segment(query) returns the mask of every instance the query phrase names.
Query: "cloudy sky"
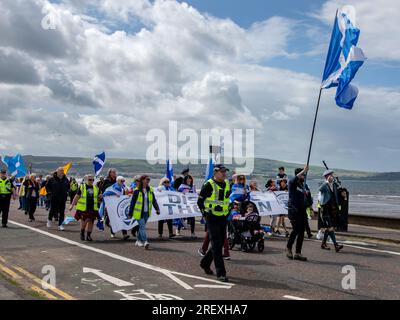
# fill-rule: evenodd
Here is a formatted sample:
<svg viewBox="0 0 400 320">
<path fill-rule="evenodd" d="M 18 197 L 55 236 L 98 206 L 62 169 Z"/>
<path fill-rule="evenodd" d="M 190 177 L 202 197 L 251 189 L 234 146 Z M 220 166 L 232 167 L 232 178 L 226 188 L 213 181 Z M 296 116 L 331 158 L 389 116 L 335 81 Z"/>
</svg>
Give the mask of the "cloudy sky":
<svg viewBox="0 0 400 320">
<path fill-rule="evenodd" d="M 168 129 L 168 120 L 177 120 L 180 128 L 254 128 L 256 137 L 256 156 L 287 161 L 305 162 L 317 97 L 336 8 L 342 5 L 342 1 L 305 0 L 301 1 L 227 0 L 74 0 L 56 1 L 34 0 L 1 0 L 0 5 L 0 154 L 23 154 L 91 157 L 105 149 L 109 157 L 144 158 L 149 144 L 146 140 L 146 133 L 152 128 Z M 325 160 L 334 167 L 380 171 L 400 171 L 400 39 L 397 28 L 400 17 L 400 0 L 347 0 L 357 9 L 357 23 L 362 32 L 359 44 L 369 59 L 359 72 L 354 82 L 361 90 L 353 111 L 342 110 L 334 105 L 334 90 L 324 91 L 311 163 L 318 164 Z"/>
</svg>

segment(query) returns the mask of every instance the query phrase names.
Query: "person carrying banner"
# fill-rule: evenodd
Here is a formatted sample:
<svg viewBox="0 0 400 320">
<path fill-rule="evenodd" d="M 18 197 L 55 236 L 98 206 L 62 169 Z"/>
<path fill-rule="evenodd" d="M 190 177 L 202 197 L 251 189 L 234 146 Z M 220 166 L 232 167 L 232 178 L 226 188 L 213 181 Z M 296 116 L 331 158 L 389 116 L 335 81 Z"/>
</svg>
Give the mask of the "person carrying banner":
<svg viewBox="0 0 400 320">
<path fill-rule="evenodd" d="M 214 177 L 206 182 L 202 187 L 197 204 L 205 218 L 211 242 L 211 247 L 201 261 L 200 266 L 206 274 L 210 275 L 214 274 L 210 267 L 213 260 L 214 262 L 218 280 L 224 282 L 228 282 L 222 252 L 224 241 L 226 237 L 227 219 L 229 214 L 230 194 L 230 185 L 226 174 L 228 170 L 224 165 L 220 164 L 214 167 Z"/>
<path fill-rule="evenodd" d="M 286 253 L 287 258 L 302 261 L 307 261 L 307 258 L 301 254 L 307 220 L 307 197 L 310 191 L 305 181 L 305 176 L 310 168 L 306 165 L 304 169 L 298 168 L 295 171 L 295 176 L 289 182 L 288 216 L 293 228 L 287 244 Z M 293 256 L 292 249 L 295 240 L 296 242 L 296 252 Z"/>
<path fill-rule="evenodd" d="M 69 210 L 72 211 L 76 204 L 76 210 L 75 219 L 81 223 L 81 230 L 80 237 L 82 241 L 92 241 L 91 235 L 93 230 L 94 222 L 98 217 L 98 203 L 101 196 L 98 187 L 94 183 L 94 176 L 90 174 L 85 176 L 85 183 L 81 184 L 70 206 Z M 86 232 L 86 238 L 85 235 L 85 230 Z"/>
<path fill-rule="evenodd" d="M 100 190 L 104 197 L 106 190 L 110 187 L 111 187 L 117 183 L 117 179 L 118 173 L 117 175 L 117 170 L 113 168 L 108 169 L 108 174 L 102 185 Z M 111 238 L 115 238 L 115 234 L 112 229 L 109 218 L 107 214 L 107 210 L 105 208 L 104 220 L 105 218 L 105 224 L 110 228 L 111 234 Z M 123 237 L 122 240 L 126 241 L 131 237 L 128 235 L 126 230 L 122 230 Z M 124 192 L 123 190 L 122 194 L 123 196 Z"/>
<path fill-rule="evenodd" d="M 183 180 L 183 182 L 179 187 L 178 192 L 185 193 L 183 194 L 192 193 L 196 193 L 196 189 L 194 184 L 194 180 L 192 176 L 190 175 L 186 175 Z M 197 238 L 195 232 L 195 219 L 196 218 L 192 217 L 191 218 L 187 218 L 186 220 L 190 226 L 191 230 L 191 239 L 195 239 Z M 178 226 L 177 231 L 177 235 L 180 235 L 180 232 L 181 226 Z"/>
<path fill-rule="evenodd" d="M 163 235 L 163 231 L 164 223 L 167 223 L 168 228 L 169 232 L 169 239 L 175 238 L 175 234 L 173 232 L 172 218 L 167 220 L 162 220 L 158 221 L 158 228 L 159 238 L 162 239 Z M 166 191 L 174 191 L 173 187 L 171 187 L 169 178 L 163 177 L 160 181 L 159 187 L 157 188 L 159 192 Z"/>
<path fill-rule="evenodd" d="M 63 231 L 64 229 L 63 224 L 64 220 L 65 210 L 69 189 L 69 182 L 65 175 L 63 167 L 59 167 L 52 177 L 46 185 L 46 190 L 50 197 L 50 209 L 47 224 L 47 228 L 51 227 L 52 220 L 54 217 L 58 218 L 58 230 Z"/>
<path fill-rule="evenodd" d="M 146 232 L 146 224 L 152 213 L 152 207 L 154 206 L 157 215 L 160 215 L 160 210 L 156 198 L 155 198 L 153 189 L 150 185 L 150 178 L 144 174 L 140 179 L 138 187 L 135 190 L 132 197 L 130 206 L 129 211 L 132 217 L 137 221 L 139 225 L 139 229 L 136 243 L 135 245 L 139 247 L 144 247 L 145 249 L 149 249 L 149 244 Z"/>
<path fill-rule="evenodd" d="M 7 175 L 7 170 L 1 170 L 0 175 L 0 213 L 2 216 L 2 227 L 7 229 L 9 210 L 12 196 L 14 200 L 14 187 L 11 179 L 7 178 L 6 173 Z"/>
<path fill-rule="evenodd" d="M 324 227 L 324 237 L 321 245 L 321 249 L 330 250 L 327 244 L 328 237 L 330 237 L 334 245 L 336 252 L 338 252 L 343 249 L 343 245 L 339 245 L 336 240 L 336 236 L 334 231 L 334 227 L 332 223 L 332 217 L 336 215 L 339 209 L 339 205 L 338 186 L 334 179 L 332 170 L 326 170 L 323 174 L 326 180 L 319 189 L 320 195 L 320 207 L 321 205 L 320 213 L 322 224 L 323 229 Z"/>
</svg>

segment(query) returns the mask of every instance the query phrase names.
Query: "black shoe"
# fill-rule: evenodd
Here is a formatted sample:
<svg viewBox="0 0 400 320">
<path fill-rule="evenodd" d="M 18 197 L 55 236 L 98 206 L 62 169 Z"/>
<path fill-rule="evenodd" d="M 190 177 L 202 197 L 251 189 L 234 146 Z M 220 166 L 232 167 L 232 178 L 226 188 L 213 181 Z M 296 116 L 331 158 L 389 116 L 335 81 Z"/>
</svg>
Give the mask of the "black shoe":
<svg viewBox="0 0 400 320">
<path fill-rule="evenodd" d="M 86 237 L 86 241 L 92 242 L 93 241 L 91 237 L 91 235 L 87 235 Z"/>
<path fill-rule="evenodd" d="M 286 255 L 288 259 L 293 260 L 294 256 L 293 255 L 292 250 L 291 250 L 287 248 L 286 249 Z"/>
<path fill-rule="evenodd" d="M 331 250 L 329 246 L 328 248 L 328 245 L 326 243 L 322 243 L 324 244 L 321 244 L 321 249 L 326 250 Z"/>
<path fill-rule="evenodd" d="M 199 266 L 204 270 L 205 274 L 210 275 L 214 275 L 214 273 L 211 268 L 207 267 L 209 268 L 206 268 L 202 266 Z"/>
<path fill-rule="evenodd" d="M 308 239 L 311 239 L 313 236 L 313 234 L 311 233 L 309 234 L 308 235 Z"/>
<path fill-rule="evenodd" d="M 337 244 L 336 246 L 335 244 L 335 248 L 336 252 L 338 252 L 344 248 L 344 246 L 342 245 Z"/>
<path fill-rule="evenodd" d="M 304 261 L 308 261 L 306 260 L 308 259 L 300 254 L 295 254 L 294 256 L 294 260 L 302 261 L 306 262 Z"/>
<path fill-rule="evenodd" d="M 81 241 L 85 241 L 85 233 L 83 232 L 81 232 L 80 237 Z"/>
<path fill-rule="evenodd" d="M 217 281 L 224 282 L 225 283 L 229 282 L 229 279 L 225 276 L 219 276 L 221 277 L 217 277 Z"/>
<path fill-rule="evenodd" d="M 2 228 L 8 228 L 7 224 L 2 224 Z"/>
<path fill-rule="evenodd" d="M 126 241 L 131 237 L 129 235 L 125 235 L 122 240 L 125 241 Z"/>
</svg>

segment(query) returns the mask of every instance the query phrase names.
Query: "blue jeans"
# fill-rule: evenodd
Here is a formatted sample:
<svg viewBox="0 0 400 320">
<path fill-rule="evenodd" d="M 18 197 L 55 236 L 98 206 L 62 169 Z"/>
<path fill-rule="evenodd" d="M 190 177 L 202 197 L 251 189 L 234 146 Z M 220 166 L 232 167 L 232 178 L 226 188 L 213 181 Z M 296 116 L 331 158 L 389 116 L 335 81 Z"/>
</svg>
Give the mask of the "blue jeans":
<svg viewBox="0 0 400 320">
<path fill-rule="evenodd" d="M 146 242 L 147 240 L 146 228 L 146 224 L 149 218 L 149 216 L 148 212 L 146 212 L 142 214 L 142 218 L 138 220 L 137 221 L 139 225 L 139 229 L 137 239 L 142 242 Z"/>
</svg>

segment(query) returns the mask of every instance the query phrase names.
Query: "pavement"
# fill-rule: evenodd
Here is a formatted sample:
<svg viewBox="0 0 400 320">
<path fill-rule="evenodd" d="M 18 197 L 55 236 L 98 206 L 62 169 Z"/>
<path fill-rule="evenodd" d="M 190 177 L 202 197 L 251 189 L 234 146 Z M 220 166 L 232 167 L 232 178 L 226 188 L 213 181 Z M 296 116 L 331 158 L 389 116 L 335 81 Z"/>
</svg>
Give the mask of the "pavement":
<svg viewBox="0 0 400 320">
<path fill-rule="evenodd" d="M 172 240 L 157 238 L 157 224 L 151 223 L 147 226 L 151 247 L 148 251 L 134 246 L 134 239 L 123 241 L 119 238 L 111 240 L 109 230 L 102 232 L 95 230 L 92 236 L 94 241 L 90 243 L 79 241 L 79 226 L 77 222 L 67 226 L 65 232 L 58 231 L 55 225 L 48 229 L 46 225 L 46 210 L 38 208 L 35 222 L 29 223 L 27 217 L 13 205 L 8 229 L 0 229 L 0 299 L 99 300 L 223 300 L 227 299 L 246 300 L 288 300 L 309 299 L 313 300 L 400 299 L 400 246 L 391 242 L 368 241 L 367 236 L 374 238 L 390 238 L 393 231 L 350 225 L 350 233 L 340 236 L 346 247 L 342 252 L 320 250 L 320 240 L 305 240 L 303 254 L 309 258 L 308 262 L 289 261 L 284 254 L 286 239 L 277 237 L 266 240 L 264 252 L 245 253 L 237 249 L 231 251 L 232 260 L 225 262 L 231 283 L 219 283 L 214 276 L 206 276 L 199 267 L 200 257 L 197 252 L 202 242 L 204 228 L 198 223 L 196 227 L 197 240 L 190 240 L 188 230 L 183 230 L 183 235 Z M 354 270 L 354 281 L 348 281 Z M 352 284 L 356 287 L 348 288 L 346 283 Z M 366 238 L 356 238 L 357 234 Z"/>
</svg>

